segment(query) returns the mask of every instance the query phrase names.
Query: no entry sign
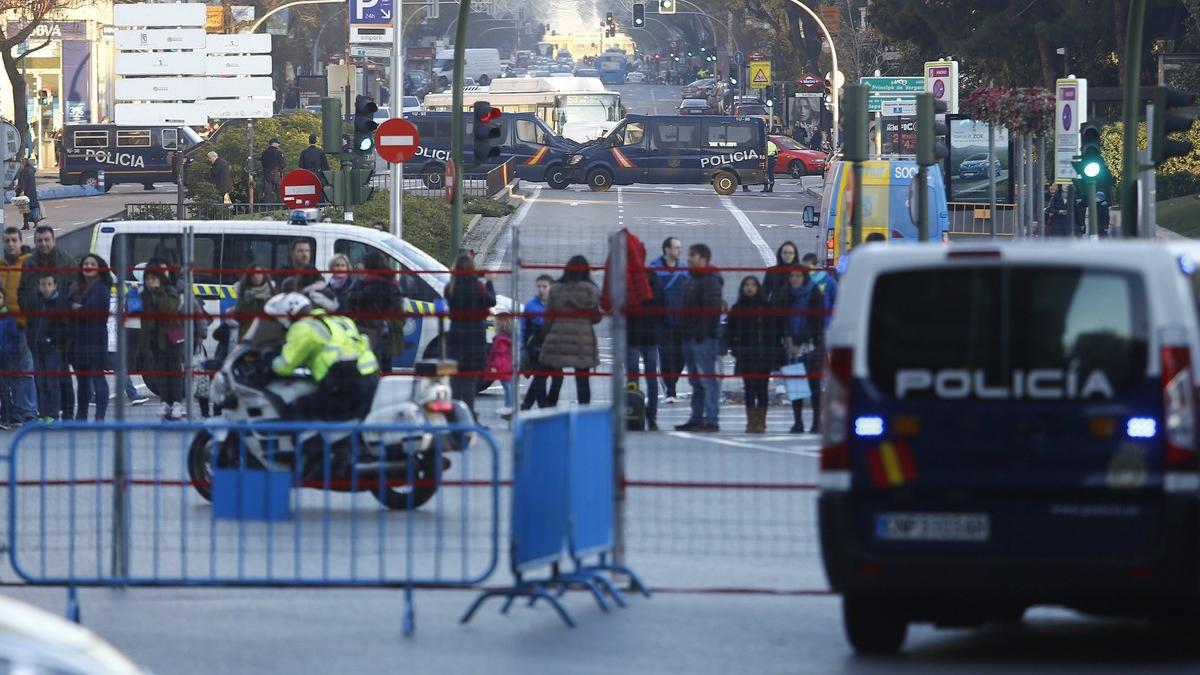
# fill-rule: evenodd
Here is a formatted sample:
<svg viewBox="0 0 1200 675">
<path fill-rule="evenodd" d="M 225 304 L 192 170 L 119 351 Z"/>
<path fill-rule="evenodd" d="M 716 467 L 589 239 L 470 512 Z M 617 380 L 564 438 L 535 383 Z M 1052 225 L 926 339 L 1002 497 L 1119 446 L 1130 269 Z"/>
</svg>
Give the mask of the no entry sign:
<svg viewBox="0 0 1200 675">
<path fill-rule="evenodd" d="M 322 181 L 317 175 L 307 169 L 296 169 L 287 173 L 281 182 L 281 198 L 284 204 L 291 208 L 304 208 L 316 206 L 320 201 L 323 191 Z"/>
<path fill-rule="evenodd" d="M 399 118 L 385 120 L 378 128 L 375 134 L 375 146 L 379 156 L 388 162 L 394 164 L 406 162 L 416 154 L 420 139 L 418 132 L 414 125 L 406 120 Z"/>
</svg>

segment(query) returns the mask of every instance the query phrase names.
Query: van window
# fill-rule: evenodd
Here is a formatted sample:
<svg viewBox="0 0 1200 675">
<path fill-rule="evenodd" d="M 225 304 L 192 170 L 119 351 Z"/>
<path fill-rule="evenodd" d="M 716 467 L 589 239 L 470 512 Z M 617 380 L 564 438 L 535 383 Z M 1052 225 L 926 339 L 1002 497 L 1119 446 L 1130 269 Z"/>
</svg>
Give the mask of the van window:
<svg viewBox="0 0 1200 675">
<path fill-rule="evenodd" d="M 236 283 L 252 265 L 260 265 L 269 270 L 280 271 L 291 267 L 290 245 L 294 237 L 281 235 L 228 234 L 224 237 L 223 272 L 219 283 L 231 285 Z M 277 288 L 282 284 L 286 276 L 277 272 L 269 275 L 272 282 Z M 316 243 L 314 238 L 303 238 L 308 241 L 312 250 L 316 251 Z M 319 267 L 323 262 L 314 260 L 313 264 Z"/>
<path fill-rule="evenodd" d="M 656 149 L 695 149 L 699 147 L 700 127 L 701 122 L 681 122 L 661 123 L 657 125 L 657 133 L 653 144 Z"/>
<path fill-rule="evenodd" d="M 633 122 L 626 125 L 621 132 L 622 146 L 634 146 L 641 145 L 644 137 L 644 123 L 640 122 Z"/>
<path fill-rule="evenodd" d="M 75 131 L 73 135 L 73 146 L 76 148 L 102 148 L 108 146 L 108 131 Z"/>
<path fill-rule="evenodd" d="M 1148 360 L 1148 335 L 1145 294 L 1141 278 L 1131 273 L 1070 267 L 1029 267 L 1004 268 L 988 267 L 913 270 L 883 274 L 876 280 L 872 297 L 867 353 L 871 380 L 885 392 L 895 392 L 898 370 L 944 371 L 965 370 L 973 377 L 980 371 L 988 387 L 1010 387 L 1014 373 L 1041 370 L 1076 373 L 1079 388 L 1095 370 L 1102 371 L 1115 394 L 1129 388 L 1144 378 Z M 905 398 L 933 397 L 932 387 L 905 393 Z"/>
<path fill-rule="evenodd" d="M 377 252 L 384 256 L 392 270 L 396 271 L 401 270 L 408 272 L 417 271 L 399 262 L 393 257 L 377 248 L 361 242 L 342 239 L 335 240 L 334 252 L 346 255 L 350 260 L 352 268 L 357 266 L 368 252 Z M 404 296 L 408 299 L 427 302 L 435 302 L 440 299 L 439 294 L 425 281 L 417 273 L 397 275 Z"/>
<path fill-rule="evenodd" d="M 151 147 L 151 130 L 116 130 L 116 147 Z"/>
<path fill-rule="evenodd" d="M 516 122 L 516 131 L 517 139 L 522 142 L 538 145 L 549 145 L 544 128 L 530 120 L 518 119 Z"/>
<path fill-rule="evenodd" d="M 165 129 L 161 131 L 161 145 L 164 150 L 176 150 L 178 147 L 178 129 Z"/>
<path fill-rule="evenodd" d="M 752 126 L 743 124 L 725 124 L 709 123 L 707 133 L 707 146 L 713 148 L 729 148 L 753 146 L 755 133 Z"/>
<path fill-rule="evenodd" d="M 123 234 L 114 237 L 109 260 L 116 260 L 119 241 L 128 236 L 129 244 L 128 255 L 133 267 L 142 269 L 151 261 L 162 262 L 170 266 L 178 266 L 182 264 L 182 234 L 136 233 L 127 235 Z M 220 266 L 220 234 L 197 234 L 194 239 L 195 243 L 195 283 L 208 284 L 217 283 L 218 277 L 216 271 Z M 126 276 L 126 280 L 135 280 L 135 276 L 131 270 Z M 183 273 L 176 271 L 176 275 L 181 278 Z"/>
</svg>

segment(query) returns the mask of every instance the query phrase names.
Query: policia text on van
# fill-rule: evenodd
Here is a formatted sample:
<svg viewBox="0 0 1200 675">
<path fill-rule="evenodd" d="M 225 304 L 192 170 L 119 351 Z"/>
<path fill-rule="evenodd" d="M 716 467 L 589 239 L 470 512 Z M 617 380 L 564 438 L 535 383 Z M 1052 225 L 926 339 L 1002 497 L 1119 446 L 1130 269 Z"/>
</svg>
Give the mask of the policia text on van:
<svg viewBox="0 0 1200 675">
<path fill-rule="evenodd" d="M 764 184 L 766 165 L 766 133 L 760 119 L 716 116 L 652 116 L 630 115 L 608 135 L 582 147 L 567 159 L 568 176 L 571 183 L 585 183 L 594 191 L 607 191 L 612 184 L 627 185 L 638 183 L 663 184 L 712 184 L 718 194 L 731 195 L 739 184 Z"/>
<path fill-rule="evenodd" d="M 98 187 L 103 174 L 105 191 L 117 183 L 140 183 L 150 190 L 155 182 L 175 182 L 175 153 L 182 152 L 186 155 L 198 148 L 203 141 L 197 133 L 188 127 L 144 126 L 121 126 L 105 124 L 73 125 L 64 127 L 59 154 L 59 183 L 66 185 L 78 184 Z"/>
<path fill-rule="evenodd" d="M 535 113 L 504 113 L 494 121 L 499 124 L 501 131 L 499 142 L 501 153 L 499 161 L 515 160 L 517 176 L 523 180 L 548 183 L 553 189 L 564 189 L 568 184 L 563 166 L 567 155 L 581 147 L 578 143 L 556 135 Z M 443 188 L 445 165 L 451 156 L 451 112 L 413 114 L 405 117 L 418 129 L 420 143 L 415 156 L 404 165 L 405 171 L 419 173 L 430 190 Z M 467 139 L 472 137 L 473 115 L 465 113 L 464 133 Z M 468 139 L 464 144 L 467 163 L 473 162 L 472 142 Z"/>
</svg>

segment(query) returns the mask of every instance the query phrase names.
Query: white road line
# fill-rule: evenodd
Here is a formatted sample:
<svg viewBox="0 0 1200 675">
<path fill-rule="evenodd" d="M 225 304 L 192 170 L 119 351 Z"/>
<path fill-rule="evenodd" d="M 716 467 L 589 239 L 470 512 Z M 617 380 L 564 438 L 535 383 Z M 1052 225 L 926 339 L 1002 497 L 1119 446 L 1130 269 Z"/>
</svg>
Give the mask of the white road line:
<svg viewBox="0 0 1200 675">
<path fill-rule="evenodd" d="M 755 450 L 770 453 L 800 456 L 820 457 L 820 449 L 807 450 L 801 449 L 770 448 L 757 444 L 742 442 L 720 437 L 712 434 L 695 434 L 687 432 L 668 432 L 667 435 L 688 440 L 706 441 L 718 444 Z"/>
<path fill-rule="evenodd" d="M 510 228 L 519 226 L 525 218 L 533 205 L 537 201 L 543 186 L 535 184 L 532 188 L 532 194 L 528 197 L 523 197 L 524 202 L 518 209 L 509 223 Z M 511 237 L 501 237 L 495 250 L 493 259 L 489 266 L 490 269 L 495 270 L 499 269 L 503 264 L 504 258 L 507 253 Z"/>
<path fill-rule="evenodd" d="M 759 252 L 766 265 L 773 265 L 775 261 L 775 254 L 743 211 L 737 207 L 728 196 L 720 196 L 719 201 L 733 216 L 751 243 Z"/>
</svg>

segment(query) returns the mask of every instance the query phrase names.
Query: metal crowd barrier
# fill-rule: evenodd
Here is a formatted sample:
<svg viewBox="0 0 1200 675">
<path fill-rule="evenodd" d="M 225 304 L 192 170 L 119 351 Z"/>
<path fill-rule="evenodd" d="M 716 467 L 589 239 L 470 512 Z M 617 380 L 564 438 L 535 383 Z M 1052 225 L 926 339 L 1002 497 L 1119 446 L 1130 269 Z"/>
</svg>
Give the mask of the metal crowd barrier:
<svg viewBox="0 0 1200 675">
<path fill-rule="evenodd" d="M 78 586 L 396 587 L 405 589 L 404 633 L 414 630 L 412 591 L 418 587 L 466 587 L 484 582 L 497 567 L 499 527 L 499 455 L 496 441 L 484 427 L 468 425 L 265 423 L 251 425 L 212 421 L 204 423 L 109 422 L 26 426 L 16 433 L 3 460 L 8 468 L 8 553 L 13 571 L 28 584 L 68 587 L 68 616 L 78 619 Z M 319 444 L 321 461 L 291 470 L 238 469 L 253 466 L 254 446 L 245 439 L 259 433 L 258 456 L 273 462 L 286 459 L 284 439 Z M 357 463 L 368 451 L 405 467 L 385 480 L 373 480 L 367 470 L 343 471 L 346 461 Z M 217 451 L 223 458 L 214 472 L 211 450 L 206 477 L 202 449 L 218 431 L 237 435 Z M 481 439 L 458 452 L 451 448 L 472 438 Z M 416 503 L 431 488 L 436 490 L 423 506 Z M 210 489 L 212 505 L 200 492 Z M 382 506 L 391 497 L 391 510 Z"/>
<path fill-rule="evenodd" d="M 625 606 L 624 598 L 603 573 L 616 572 L 629 576 L 633 587 L 648 597 L 650 593 L 630 568 L 608 562 L 615 543 L 615 493 L 612 414 L 610 406 L 590 406 L 565 410 L 530 413 L 519 419 L 514 429 L 514 458 L 512 488 L 510 562 L 515 584 L 511 587 L 484 591 L 472 604 L 461 620 L 465 625 L 488 598 L 506 597 L 502 612 L 506 613 L 517 597 L 528 597 L 530 606 L 540 599 L 548 601 L 567 625 L 574 627 L 573 619 L 558 599 L 569 587 L 581 587 L 591 592 L 602 610 L 607 611 L 606 591 L 619 606 Z M 543 579 L 528 579 L 527 572 L 550 565 L 551 575 Z M 586 564 L 582 559 L 592 556 L 600 558 L 596 564 Z M 563 570 L 561 565 L 569 561 L 573 565 L 570 571 Z M 558 587 L 554 595 L 547 588 Z"/>
<path fill-rule="evenodd" d="M 1013 238 L 1015 217 L 1015 205 L 998 203 L 995 214 L 991 213 L 988 204 L 952 202 L 948 204 L 950 224 L 949 233 L 952 238 L 974 238 L 990 235 L 991 221 L 994 214 L 997 237 Z"/>
</svg>

